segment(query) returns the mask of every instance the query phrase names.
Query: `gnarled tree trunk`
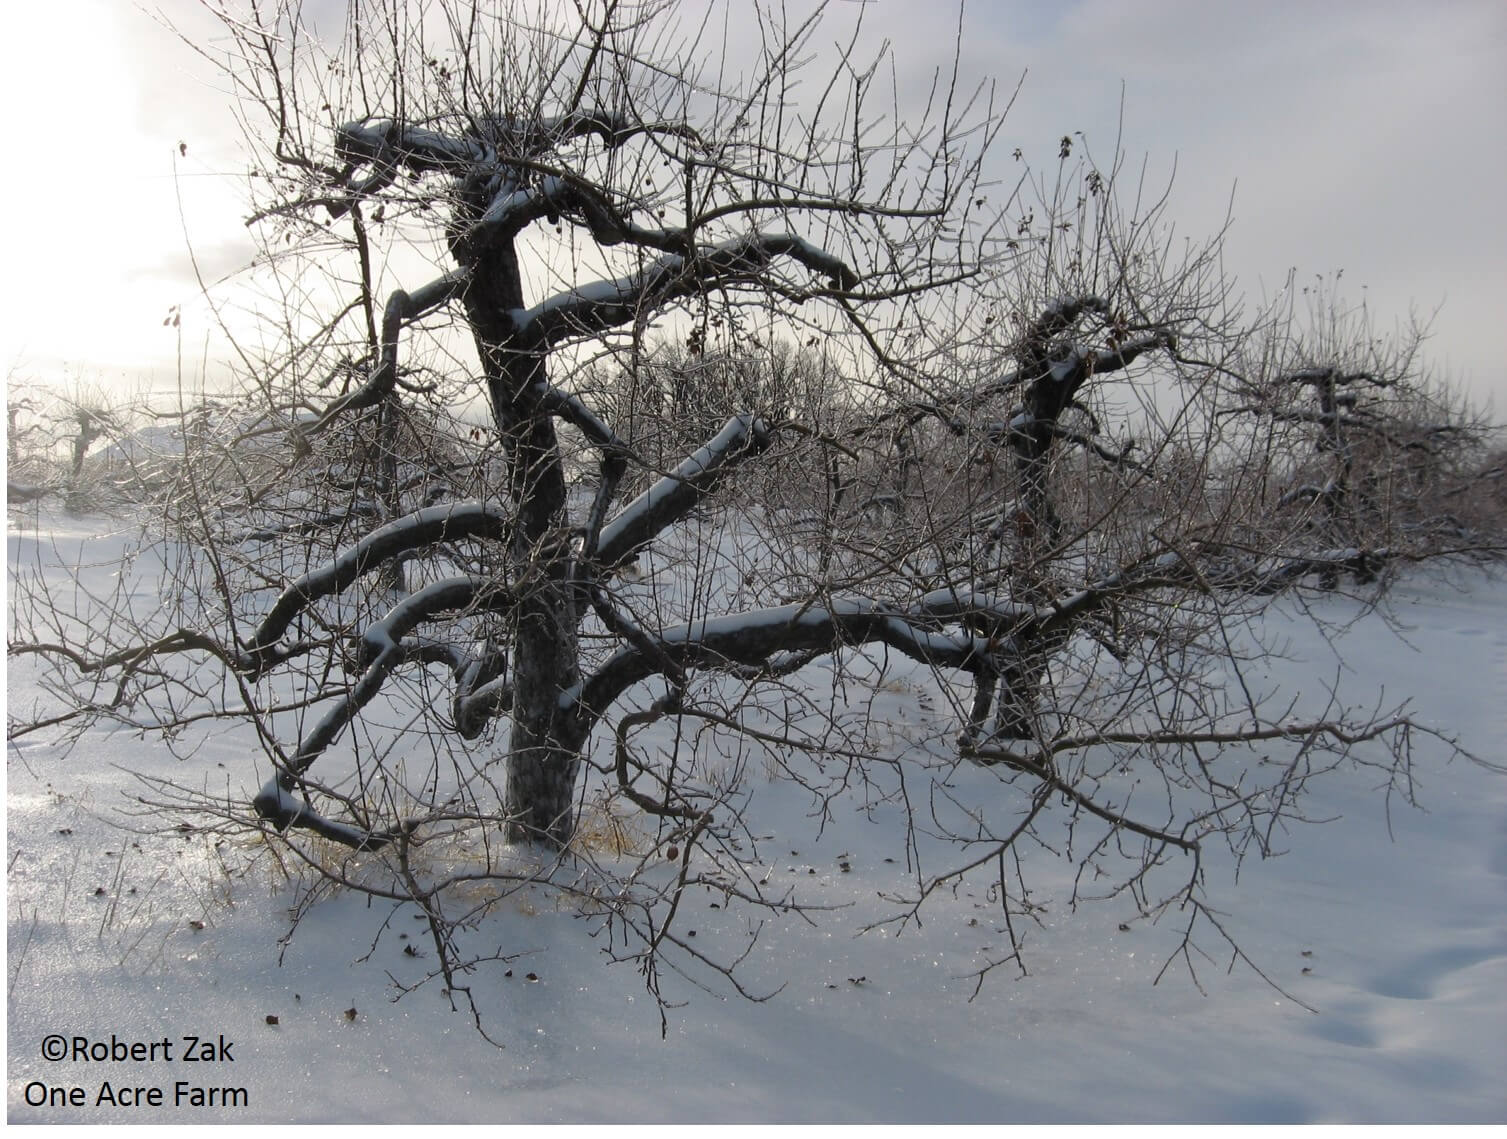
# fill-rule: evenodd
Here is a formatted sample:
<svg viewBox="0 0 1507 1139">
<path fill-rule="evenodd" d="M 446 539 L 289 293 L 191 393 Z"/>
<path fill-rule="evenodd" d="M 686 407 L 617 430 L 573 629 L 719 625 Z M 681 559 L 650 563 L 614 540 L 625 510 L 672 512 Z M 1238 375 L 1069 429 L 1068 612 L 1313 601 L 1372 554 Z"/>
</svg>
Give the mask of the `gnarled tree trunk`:
<svg viewBox="0 0 1507 1139">
<path fill-rule="evenodd" d="M 470 250 L 458 242 L 452 244 L 471 276 L 463 301 L 485 374 L 494 419 L 503 443 L 510 495 L 516 517 L 508 547 L 507 570 L 517 602 L 508 619 L 513 692 L 504 799 L 508 841 L 564 846 L 572 836 L 574 791 L 582 743 L 562 712 L 560 694 L 579 680 L 576 606 L 568 590 L 569 559 L 565 479 L 553 420 L 540 401 L 546 382 L 546 357 L 511 315 L 525 308 L 515 252 L 509 239 L 498 247 Z"/>
</svg>

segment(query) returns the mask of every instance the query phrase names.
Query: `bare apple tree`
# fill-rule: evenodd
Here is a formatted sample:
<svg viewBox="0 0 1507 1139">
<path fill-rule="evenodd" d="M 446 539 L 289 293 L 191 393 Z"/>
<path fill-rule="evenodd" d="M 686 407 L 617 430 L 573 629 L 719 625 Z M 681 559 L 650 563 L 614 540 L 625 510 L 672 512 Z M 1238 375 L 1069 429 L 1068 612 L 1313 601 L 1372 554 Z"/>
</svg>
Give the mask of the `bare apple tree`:
<svg viewBox="0 0 1507 1139">
<path fill-rule="evenodd" d="M 254 160 L 254 218 L 267 247 L 252 279 L 276 299 L 274 349 L 260 355 L 238 339 L 250 400 L 195 437 L 167 503 L 168 603 L 145 614 L 114 602 L 80 629 L 35 599 L 13 615 L 12 650 L 46 657 L 75 731 L 102 719 L 165 733 L 178 747 L 217 719 L 245 720 L 268 763 L 249 807 L 287 846 L 344 883 L 424 909 L 447 987 L 461 993 L 462 931 L 479 915 L 474 886 L 548 882 L 617 923 L 654 986 L 666 950 L 733 975 L 677 929 L 676 906 L 692 884 L 750 906 L 789 911 L 801 899 L 767 885 L 745 817 L 754 755 L 831 807 L 856 786 L 905 803 L 912 889 L 893 919 L 905 923 L 937 889 L 975 871 L 991 874 L 1019 963 L 1015 920 L 1034 913 L 1023 852 L 1069 850 L 1088 893 L 1128 893 L 1146 916 L 1187 912 L 1186 960 L 1204 904 L 1203 844 L 1266 850 L 1313 777 L 1349 761 L 1378 765 L 1405 791 L 1411 740 L 1425 732 L 1400 710 L 1352 714 L 1336 696 L 1305 712 L 1246 673 L 1264 654 L 1254 622 L 1267 595 L 1442 548 L 1316 538 L 1314 502 L 1278 463 L 1292 427 L 1341 457 L 1354 414 L 1314 368 L 1351 374 L 1338 356 L 1296 367 L 1272 346 L 1296 335 L 1279 311 L 1244 314 L 1220 268 L 1218 239 L 1191 250 L 1171 240 L 1163 199 L 1122 198 L 1120 167 L 1100 171 L 1063 138 L 1054 172 L 988 175 L 1003 113 L 992 92 L 939 72 L 925 107 L 901 115 L 881 57 L 862 59 L 860 24 L 829 57 L 815 54 L 820 13 L 793 24 L 760 11 L 757 51 L 737 66 L 712 28 L 667 5 L 605 2 L 527 22 L 473 3 L 362 5 L 338 32 L 308 27 L 296 5 L 224 21 Z M 732 392 L 751 402 L 670 462 L 652 453 Z M 162 799 L 246 825 L 249 804 L 164 785 Z M 879 694 L 899 688 L 926 712 L 902 742 L 885 726 Z M 979 802 L 957 798 L 959 772 L 996 789 Z M 1308 387 L 1320 394 L 1312 415 L 1277 396 Z M 622 416 L 677 420 L 645 432 Z"/>
</svg>

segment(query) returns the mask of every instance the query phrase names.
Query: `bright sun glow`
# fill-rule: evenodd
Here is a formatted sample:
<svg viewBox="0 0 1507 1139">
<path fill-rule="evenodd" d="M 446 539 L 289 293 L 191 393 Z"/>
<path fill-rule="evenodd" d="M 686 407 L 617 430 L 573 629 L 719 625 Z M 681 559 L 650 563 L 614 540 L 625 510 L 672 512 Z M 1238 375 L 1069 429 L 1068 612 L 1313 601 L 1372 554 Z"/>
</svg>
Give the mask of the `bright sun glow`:
<svg viewBox="0 0 1507 1139">
<path fill-rule="evenodd" d="M 30 170 L 6 181 L 6 274 L 0 277 L 0 300 L 8 317 L 0 327 L 0 364 L 18 377 L 48 382 L 137 386 L 145 382 L 168 383 L 174 335 L 161 324 L 169 306 L 189 299 L 181 270 L 186 245 L 174 175 L 174 121 L 146 122 L 141 77 L 159 67 L 179 67 L 169 36 L 143 37 L 144 15 L 125 5 L 80 0 L 66 5 L 12 5 L 5 14 L 0 71 L 11 155 L 25 157 Z M 185 213 L 191 219 L 229 204 L 225 179 L 206 176 L 191 154 L 178 158 Z M 156 43 L 165 58 L 141 58 L 142 48 Z M 127 20 L 135 21 L 136 36 L 125 35 Z"/>
</svg>

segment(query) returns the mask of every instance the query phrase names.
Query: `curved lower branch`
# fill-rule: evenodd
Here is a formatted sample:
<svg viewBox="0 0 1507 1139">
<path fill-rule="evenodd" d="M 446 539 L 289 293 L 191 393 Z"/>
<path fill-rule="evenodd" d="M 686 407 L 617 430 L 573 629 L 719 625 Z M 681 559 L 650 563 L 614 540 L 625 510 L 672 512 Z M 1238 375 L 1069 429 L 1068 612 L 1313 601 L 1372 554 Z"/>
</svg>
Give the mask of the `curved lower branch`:
<svg viewBox="0 0 1507 1139">
<path fill-rule="evenodd" d="M 260 672 L 272 658 L 273 648 L 296 618 L 313 601 L 342 591 L 358 579 L 396 556 L 442 542 L 473 538 L 506 539 L 511 533 L 512 519 L 501 511 L 478 502 L 444 504 L 423 509 L 384 525 L 341 553 L 332 563 L 304 574 L 283 591 L 257 629 L 249 647 L 251 672 Z"/>
</svg>

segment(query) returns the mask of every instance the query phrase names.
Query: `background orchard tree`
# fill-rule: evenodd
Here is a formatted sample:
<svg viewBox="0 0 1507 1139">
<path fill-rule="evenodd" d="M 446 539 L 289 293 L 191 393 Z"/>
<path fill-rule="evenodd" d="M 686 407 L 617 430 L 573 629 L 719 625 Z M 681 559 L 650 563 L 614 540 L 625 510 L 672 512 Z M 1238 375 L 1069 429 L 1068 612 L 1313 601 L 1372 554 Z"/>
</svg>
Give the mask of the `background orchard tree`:
<svg viewBox="0 0 1507 1139">
<path fill-rule="evenodd" d="M 423 908 L 452 993 L 480 909 L 466 887 L 547 882 L 624 930 L 653 987 L 666 950 L 732 974 L 676 930 L 678 899 L 693 884 L 754 908 L 790 911 L 801 899 L 768 885 L 745 815 L 759 768 L 802 783 L 825 811 L 853 789 L 906 807 L 909 891 L 893 919 L 903 926 L 938 888 L 985 868 L 1019 956 L 1015 919 L 1034 916 L 1027 849 L 1069 853 L 1088 894 L 1131 894 L 1143 915 L 1186 914 L 1185 961 L 1200 921 L 1225 934 L 1204 899 L 1203 844 L 1269 852 L 1312 778 L 1351 762 L 1375 766 L 1405 794 L 1411 741 L 1428 732 L 1398 708 L 1352 712 L 1336 693 L 1306 707 L 1260 680 L 1259 610 L 1274 593 L 1486 544 L 1463 522 L 1452 545 L 1423 529 L 1352 527 L 1342 544 L 1292 456 L 1294 431 L 1341 465 L 1333 485 L 1356 499 L 1355 410 L 1336 392 L 1357 369 L 1344 336 L 1298 351 L 1300 324 L 1279 306 L 1247 312 L 1221 268 L 1218 238 L 1196 247 L 1172 239 L 1164 196 L 1144 198 L 1065 136 L 1044 168 L 991 152 L 1004 121 L 991 93 L 941 71 L 924 112 L 904 115 L 847 28 L 833 58 L 816 54 L 820 13 L 801 23 L 761 12 L 761 46 L 735 83 L 723 43 L 672 5 L 603 3 L 525 21 L 479 4 L 355 6 L 340 33 L 308 26 L 296 4 L 224 21 L 253 161 L 254 222 L 266 245 L 250 283 L 272 298 L 270 352 L 237 341 L 249 397 L 193 437 L 166 505 L 166 608 L 116 597 L 80 631 L 33 590 L 18 609 L 10 651 L 47 655 L 73 731 L 103 719 L 158 732 L 186 751 L 211 717 L 247 720 L 268 762 L 253 808 L 288 847 L 342 883 Z M 182 785 L 158 787 L 156 800 L 247 825 L 247 803 Z M 1465 470 L 1478 435 L 1446 406 L 1428 451 Z M 892 692 L 913 693 L 921 715 L 900 733 L 883 718 Z M 1394 393 L 1421 392 L 1415 368 L 1371 367 Z M 1385 470 L 1407 436 L 1371 431 Z"/>
<path fill-rule="evenodd" d="M 1380 335 L 1366 306 L 1346 306 L 1336 280 L 1317 279 L 1305 286 L 1290 280 L 1277 305 L 1277 316 L 1253 342 L 1250 352 L 1264 356 L 1261 366 L 1221 379 L 1228 383 L 1226 415 L 1264 421 L 1288 460 L 1276 468 L 1277 514 L 1300 517 L 1307 531 L 1302 541 L 1371 552 L 1371 561 L 1359 571 L 1364 579 L 1391 560 L 1414 558 L 1432 548 L 1461 551 L 1475 540 L 1500 532 L 1500 518 L 1479 478 L 1493 433 L 1491 425 L 1431 373 L 1425 350 L 1429 329 L 1415 318 L 1389 334 Z M 1329 571 L 1323 581 L 1332 589 L 1339 579 Z"/>
<path fill-rule="evenodd" d="M 131 411 L 123 407 L 112 407 L 102 392 L 79 385 L 71 395 L 49 394 L 8 377 L 7 420 L 7 500 L 12 503 L 32 502 L 54 493 L 62 499 L 68 511 L 76 514 L 114 501 L 98 471 L 87 468 L 85 461 L 105 443 L 125 432 Z"/>
</svg>

